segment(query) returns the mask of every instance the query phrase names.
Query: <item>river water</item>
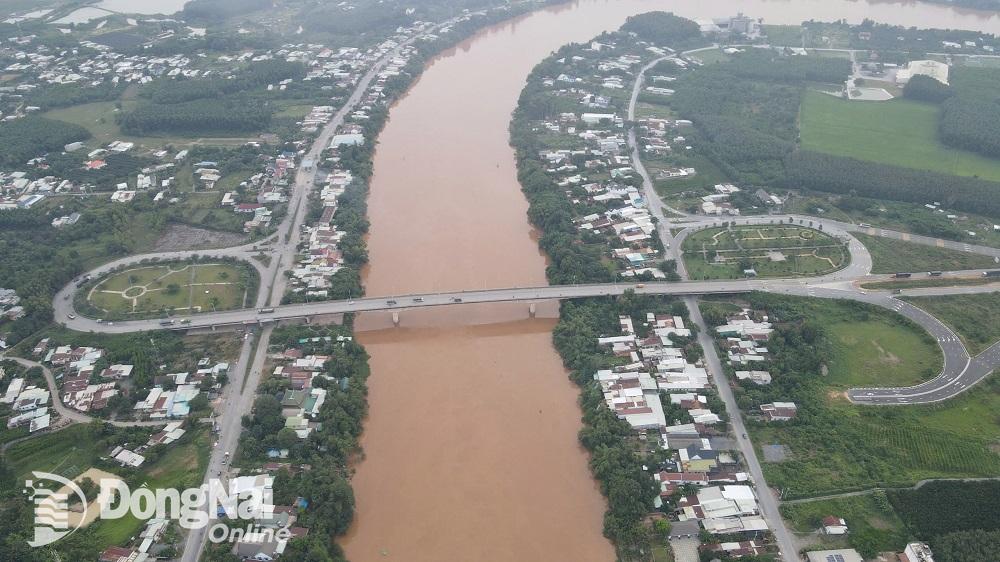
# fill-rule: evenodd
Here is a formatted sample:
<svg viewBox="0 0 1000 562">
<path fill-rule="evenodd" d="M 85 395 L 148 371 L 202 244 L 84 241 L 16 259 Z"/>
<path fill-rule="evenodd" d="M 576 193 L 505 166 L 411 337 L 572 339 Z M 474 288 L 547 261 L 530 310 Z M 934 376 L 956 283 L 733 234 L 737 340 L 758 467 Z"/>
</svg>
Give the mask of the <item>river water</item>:
<svg viewBox="0 0 1000 562">
<path fill-rule="evenodd" d="M 604 501 L 587 468 L 587 456 L 575 438 L 580 426 L 577 394 L 550 343 L 557 306 L 543 306 L 533 320 L 523 304 L 454 307 L 401 313 L 401 327 L 393 328 L 388 314 L 367 314 L 358 320 L 359 338 L 371 354 L 370 413 L 362 443 L 365 453 L 353 481 L 357 502 L 357 520 L 342 544 L 352 561 L 403 560 L 410 562 L 465 560 L 488 561 L 613 561 L 613 550 L 601 533 Z M 545 262 L 526 217 L 527 204 L 520 192 L 506 128 L 521 89 L 531 68 L 557 47 L 618 28 L 627 16 L 651 10 L 668 10 L 692 18 L 728 16 L 740 11 L 769 23 L 799 23 L 806 19 L 859 21 L 865 18 L 909 26 L 964 28 L 1000 33 L 1000 17 L 923 3 L 840 0 L 699 0 L 582 0 L 539 11 L 487 29 L 433 60 L 412 89 L 392 109 L 375 158 L 370 200 L 370 265 L 363 275 L 369 296 L 545 284 Z"/>
</svg>

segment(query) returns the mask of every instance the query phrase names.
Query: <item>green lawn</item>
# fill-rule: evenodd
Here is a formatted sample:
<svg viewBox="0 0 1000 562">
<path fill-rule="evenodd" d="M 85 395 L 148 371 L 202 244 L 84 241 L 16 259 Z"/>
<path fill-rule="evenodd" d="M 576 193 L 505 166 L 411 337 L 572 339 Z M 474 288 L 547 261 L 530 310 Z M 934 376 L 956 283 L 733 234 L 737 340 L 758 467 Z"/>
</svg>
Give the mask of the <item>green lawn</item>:
<svg viewBox="0 0 1000 562">
<path fill-rule="evenodd" d="M 1000 181 L 1000 160 L 988 158 L 971 152 L 948 148 L 937 139 L 939 109 L 936 105 L 901 99 L 884 102 L 852 102 L 811 90 L 805 96 L 801 110 L 801 142 L 803 148 L 832 154 L 904 167 L 929 170 L 949 174 L 980 177 L 987 180 Z"/>
<path fill-rule="evenodd" d="M 971 354 L 978 354 L 993 344 L 1000 340 L 1000 292 L 976 294 L 938 296 L 930 297 L 907 297 L 906 300 L 930 313 L 953 329 L 962 339 Z"/>
<path fill-rule="evenodd" d="M 183 313 L 242 308 L 244 293 L 254 288 L 247 286 L 248 267 L 234 264 L 173 264 L 139 267 L 117 273 L 101 281 L 88 293 L 87 302 L 106 318 L 119 318 L 128 315 L 146 315 L 172 309 Z"/>
<path fill-rule="evenodd" d="M 828 374 L 831 386 L 845 389 L 860 386 L 905 386 L 915 384 L 934 377 L 940 370 L 943 361 L 940 350 L 926 334 L 914 327 L 893 322 L 888 318 L 873 318 L 866 321 L 834 322 L 828 326 L 830 340 L 834 348 Z"/>
<path fill-rule="evenodd" d="M 723 227 L 704 229 L 688 236 L 683 243 L 684 259 L 691 279 L 711 279 L 742 278 L 744 269 L 754 268 L 758 277 L 772 278 L 822 275 L 845 267 L 849 262 L 849 255 L 840 242 L 828 235 L 817 230 L 791 225 L 771 225 L 767 226 L 740 226 L 727 229 Z"/>
<path fill-rule="evenodd" d="M 888 238 L 857 233 L 853 234 L 862 242 L 872 255 L 873 262 L 872 273 L 918 272 L 939 270 L 945 271 L 990 268 L 996 265 L 992 257 Z"/>
</svg>

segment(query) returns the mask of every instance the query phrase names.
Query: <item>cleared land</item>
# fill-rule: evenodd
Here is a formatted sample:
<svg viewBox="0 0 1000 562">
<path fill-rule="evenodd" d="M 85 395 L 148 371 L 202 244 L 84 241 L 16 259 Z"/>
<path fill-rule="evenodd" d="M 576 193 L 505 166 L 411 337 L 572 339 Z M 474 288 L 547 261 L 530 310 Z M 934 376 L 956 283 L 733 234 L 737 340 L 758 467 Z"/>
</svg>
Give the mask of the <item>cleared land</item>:
<svg viewBox="0 0 1000 562">
<path fill-rule="evenodd" d="M 696 232 L 686 238 L 683 244 L 684 259 L 692 279 L 732 279 L 745 277 L 744 270 L 754 269 L 758 277 L 787 277 L 823 275 L 845 267 L 849 262 L 849 254 L 840 241 L 815 229 L 791 225 L 773 225 L 769 226 L 746 226 L 710 228 Z"/>
<path fill-rule="evenodd" d="M 907 297 L 906 300 L 930 313 L 952 328 L 962 339 L 971 354 L 978 354 L 1000 340 L 1000 292 L 978 294 L 938 296 L 932 297 Z"/>
<path fill-rule="evenodd" d="M 248 267 L 226 263 L 205 264 L 175 263 L 171 264 L 139 267 L 116 273 L 99 282 L 88 293 L 86 299 L 88 304 L 109 316 L 138 315 L 170 311 L 182 313 L 229 310 L 243 307 L 245 298 L 253 290 Z"/>
<path fill-rule="evenodd" d="M 931 246 L 859 233 L 853 234 L 862 242 L 872 255 L 873 262 L 872 273 L 882 274 L 887 273 L 929 271 L 940 270 L 947 271 L 988 268 L 996 266 L 992 257 Z"/>
<path fill-rule="evenodd" d="M 828 367 L 828 375 L 831 386 L 846 388 L 861 386 L 907 386 L 931 379 L 939 372 L 943 361 L 940 350 L 928 340 L 928 336 L 916 327 L 898 324 L 886 318 L 873 318 L 863 321 L 834 322 L 828 326 L 830 343 L 834 347 Z"/>
<path fill-rule="evenodd" d="M 801 141 L 803 148 L 831 154 L 899 166 L 964 176 L 974 176 L 993 181 L 1000 181 L 1000 160 L 988 158 L 971 152 L 949 148 L 939 141 L 937 132 L 940 109 L 936 105 L 900 99 L 884 102 L 851 102 L 823 93 L 812 91 L 806 93 L 801 110 Z"/>
<path fill-rule="evenodd" d="M 794 531 L 800 534 L 809 534 L 822 528 L 822 519 L 829 516 L 844 518 L 850 534 L 842 536 L 827 536 L 819 534 L 799 538 L 803 542 L 830 549 L 851 547 L 863 552 L 868 556 L 874 556 L 875 552 L 892 551 L 901 551 L 907 542 L 908 534 L 902 521 L 883 494 L 879 499 L 871 495 L 865 495 L 797 504 L 786 504 L 781 506 L 781 513 Z"/>
</svg>

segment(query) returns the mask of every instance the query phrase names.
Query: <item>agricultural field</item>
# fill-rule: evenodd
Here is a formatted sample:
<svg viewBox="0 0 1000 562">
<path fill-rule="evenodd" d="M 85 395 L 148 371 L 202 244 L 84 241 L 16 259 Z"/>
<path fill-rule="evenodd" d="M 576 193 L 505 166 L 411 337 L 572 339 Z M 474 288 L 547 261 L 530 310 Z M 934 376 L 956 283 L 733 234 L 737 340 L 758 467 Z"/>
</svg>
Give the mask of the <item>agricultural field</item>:
<svg viewBox="0 0 1000 562">
<path fill-rule="evenodd" d="M 789 277 L 822 275 L 836 271 L 848 265 L 850 257 L 842 242 L 818 230 L 791 225 L 765 225 L 710 228 L 693 233 L 685 239 L 682 246 L 685 263 L 692 279 L 732 279 L 745 277 L 745 270 L 754 269 L 758 277 Z"/>
<path fill-rule="evenodd" d="M 249 266 L 224 263 L 193 264 L 188 262 L 134 268 L 114 274 L 100 281 L 87 291 L 85 298 L 89 314 L 101 314 L 105 318 L 127 318 L 153 314 L 174 313 L 186 314 L 210 311 L 229 310 L 244 307 L 256 290 L 256 275 Z"/>
<path fill-rule="evenodd" d="M 1000 161 L 967 151 L 950 148 L 941 143 L 938 138 L 939 109 L 936 105 L 900 99 L 883 102 L 851 102 L 823 93 L 811 91 L 805 95 L 801 109 L 801 144 L 805 149 L 880 163 L 962 176 L 973 176 L 992 181 L 1000 181 Z"/>
<path fill-rule="evenodd" d="M 930 313 L 953 329 L 962 339 L 970 354 L 978 354 L 1000 340 L 1000 292 L 977 294 L 937 296 L 929 297 L 906 297 L 906 300 Z"/>
<path fill-rule="evenodd" d="M 873 262 L 872 273 L 881 274 L 901 272 L 914 272 L 939 270 L 948 271 L 990 268 L 996 265 L 993 257 L 882 237 L 859 233 L 854 233 L 855 237 L 871 252 Z"/>
</svg>

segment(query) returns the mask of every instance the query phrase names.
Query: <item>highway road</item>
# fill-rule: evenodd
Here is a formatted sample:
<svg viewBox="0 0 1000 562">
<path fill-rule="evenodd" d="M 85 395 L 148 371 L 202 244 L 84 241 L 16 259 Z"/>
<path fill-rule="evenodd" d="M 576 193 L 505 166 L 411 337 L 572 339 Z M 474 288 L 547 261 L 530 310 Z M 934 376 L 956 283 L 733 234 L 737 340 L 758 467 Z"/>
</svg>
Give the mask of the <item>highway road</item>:
<svg viewBox="0 0 1000 562">
<path fill-rule="evenodd" d="M 223 391 L 218 427 L 217 443 L 212 450 L 205 476 L 206 483 L 213 479 L 228 478 L 229 461 L 236 450 L 242 429 L 241 422 L 243 416 L 251 411 L 264 366 L 273 324 L 264 325 L 257 338 L 248 336 L 244 342 L 230 382 Z M 280 224 L 266 251 L 271 260 L 267 268 L 262 268 L 255 263 L 261 278 L 256 308 L 238 313 L 226 323 L 233 324 L 252 321 L 254 329 L 264 323 L 255 316 L 259 310 L 279 303 L 285 292 L 288 281 L 282 272 L 292 267 L 296 256 L 307 209 L 307 196 L 315 187 L 316 167 L 302 167 L 297 172 L 288 207 L 291 211 Z M 359 81 L 352 93 L 333 117 L 324 127 L 302 159 L 316 162 L 348 115 L 355 110 L 378 73 L 407 46 L 426 34 L 449 24 L 450 20 L 434 26 L 403 41 L 394 49 L 383 56 Z M 191 530 L 186 536 L 181 562 L 197 562 L 206 544 L 208 528 Z M 96 324 L 119 332 L 123 328 L 143 330 L 163 328 L 157 320 L 140 326 L 130 322 L 118 325 Z M 193 315 L 189 327 L 214 327 L 209 315 Z M 63 317 L 74 330 L 81 319 L 69 319 L 68 313 L 56 316 Z M 93 330 L 94 321 L 89 319 L 82 330 Z M 72 299 L 62 295 L 62 301 L 72 307 Z M 247 245 L 237 249 L 249 257 Z M 202 255 L 212 255 L 205 252 L 198 252 Z M 255 245 L 249 245 L 252 253 Z"/>
<path fill-rule="evenodd" d="M 870 274 L 873 260 L 865 247 L 851 234 L 858 232 L 1000 258 L 1000 249 L 942 240 L 812 217 L 794 215 L 711 218 L 687 215 L 667 206 L 667 210 L 681 217 L 667 217 L 640 157 L 641 153 L 633 128 L 628 134 L 634 165 L 643 180 L 643 195 L 658 223 L 657 231 L 669 255 L 677 260 L 680 275 L 687 277 L 680 252 L 684 239 L 694 231 L 723 223 L 752 224 L 792 223 L 815 227 L 847 242 L 852 262 L 842 270 L 814 278 L 763 280 L 685 281 L 677 283 L 621 283 L 503 288 L 441 293 L 368 297 L 351 300 L 279 305 L 288 283 L 282 272 L 293 265 L 305 218 L 307 194 L 313 189 L 316 169 L 303 167 L 297 172 L 289 202 L 290 212 L 268 240 L 223 249 L 130 256 L 104 265 L 88 273 L 96 278 L 114 270 L 154 259 L 162 261 L 185 259 L 195 254 L 211 258 L 235 258 L 250 262 L 260 275 L 261 283 L 255 308 L 178 317 L 165 326 L 160 319 L 104 323 L 77 315 L 73 308 L 74 283 L 66 286 L 54 297 L 55 320 L 76 331 L 118 333 L 163 329 L 186 330 L 245 325 L 249 332 L 220 399 L 217 444 L 213 449 L 205 478 L 226 478 L 229 457 L 236 449 L 241 431 L 240 418 L 251 410 L 262 371 L 271 330 L 280 320 L 307 319 L 335 314 L 381 311 L 402 314 L 415 308 L 501 302 L 535 302 L 577 298 L 619 295 L 630 289 L 642 294 L 685 296 L 695 323 L 704 325 L 694 296 L 759 291 L 823 298 L 850 299 L 870 303 L 904 315 L 925 328 L 938 343 L 944 353 L 944 368 L 934 379 L 909 388 L 850 389 L 847 396 L 858 404 L 895 405 L 937 402 L 960 394 L 990 374 L 1000 363 L 1000 343 L 972 359 L 955 332 L 924 311 L 885 292 L 860 289 L 859 282 L 891 279 Z M 756 482 L 765 483 L 752 443 L 743 437 L 743 421 L 706 328 L 700 334 L 710 368 L 729 410 L 738 445 Z M 349 98 L 319 135 L 304 158 L 316 160 L 345 118 L 352 112 L 383 65 L 419 34 L 388 54 L 363 77 Z M 761 510 L 775 534 L 786 560 L 795 553 L 794 542 L 781 521 L 773 495 L 761 492 Z M 991 285 L 903 290 L 902 295 L 966 294 L 999 290 L 1000 285 Z M 182 562 L 196 562 L 205 544 L 205 530 L 188 533 Z M 61 406 L 50 372 L 47 378 L 58 411 L 68 419 L 81 422 L 83 415 Z M 629 106 L 629 117 L 632 121 L 642 81 L 641 74 L 634 85 Z M 251 258 L 262 251 L 272 258 L 266 266 Z M 643 73 L 657 63 L 659 58 L 644 66 Z M 671 227 L 683 229 L 675 236 L 671 235 Z"/>
</svg>

